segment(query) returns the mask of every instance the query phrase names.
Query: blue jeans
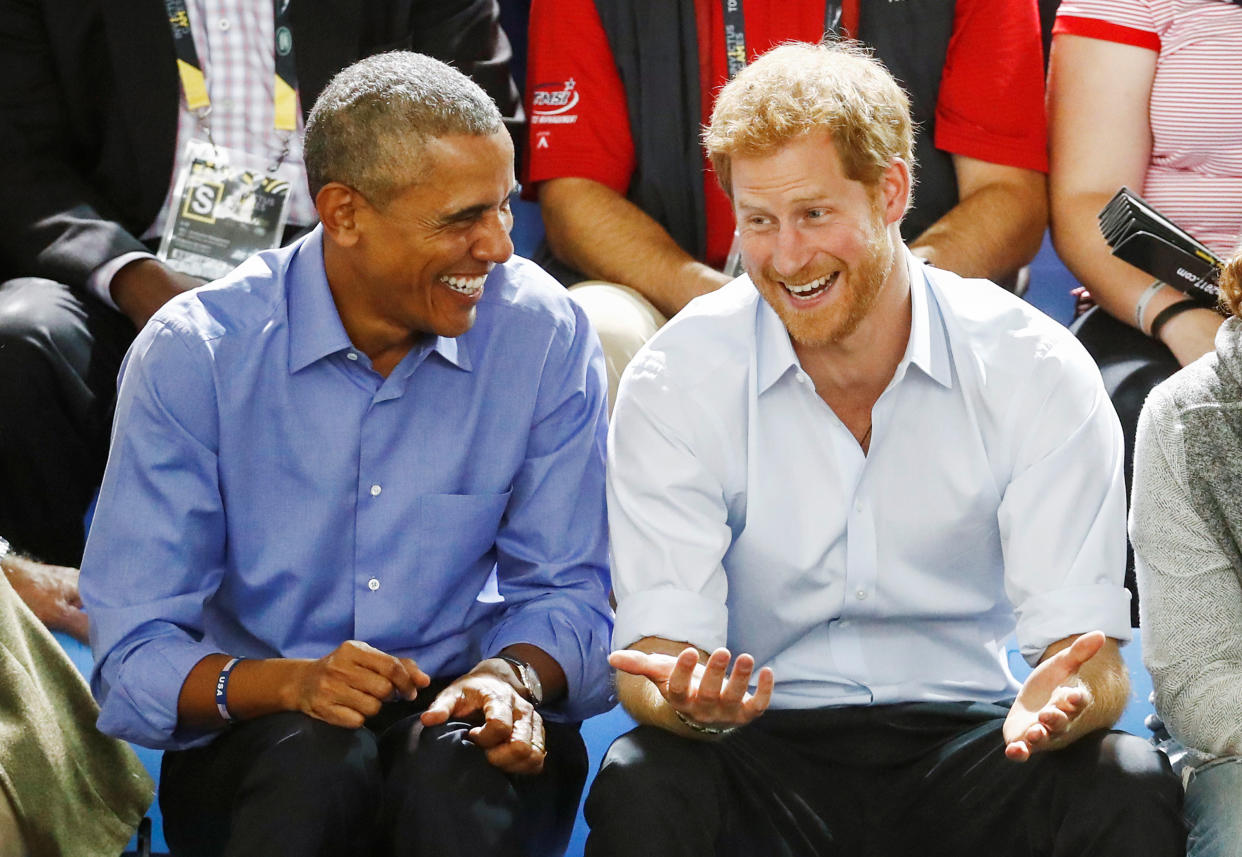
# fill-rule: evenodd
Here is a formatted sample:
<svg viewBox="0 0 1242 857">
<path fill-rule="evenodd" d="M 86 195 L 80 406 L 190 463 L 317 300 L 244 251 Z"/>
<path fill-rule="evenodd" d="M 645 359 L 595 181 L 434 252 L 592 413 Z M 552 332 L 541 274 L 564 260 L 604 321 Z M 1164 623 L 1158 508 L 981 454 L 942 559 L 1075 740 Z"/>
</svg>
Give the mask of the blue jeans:
<svg viewBox="0 0 1242 857">
<path fill-rule="evenodd" d="M 1195 769 L 1190 775 L 1186 790 L 1185 813 L 1191 827 L 1187 851 L 1188 857 L 1242 857 L 1242 756 L 1230 756 L 1214 760 Z"/>
</svg>

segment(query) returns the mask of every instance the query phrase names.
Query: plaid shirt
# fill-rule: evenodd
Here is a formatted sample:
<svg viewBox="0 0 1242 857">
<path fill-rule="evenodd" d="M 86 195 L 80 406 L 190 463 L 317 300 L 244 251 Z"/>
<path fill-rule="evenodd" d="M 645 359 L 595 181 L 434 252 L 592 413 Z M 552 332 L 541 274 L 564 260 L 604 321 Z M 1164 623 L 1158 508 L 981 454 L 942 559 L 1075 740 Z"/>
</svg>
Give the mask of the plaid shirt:
<svg viewBox="0 0 1242 857">
<path fill-rule="evenodd" d="M 271 0 L 187 0 L 192 35 L 204 73 L 212 107 L 206 121 L 215 144 L 247 153 L 265 167 L 276 161 L 288 137 L 289 153 L 284 160 L 298 171 L 289 202 L 288 224 L 309 225 L 318 220 L 307 186 L 302 151 L 303 122 L 299 96 L 296 132 L 278 131 L 274 124 L 274 14 Z M 143 238 L 160 237 L 172 204 L 171 195 L 177 179 L 186 165 L 186 143 L 195 137 L 206 138 L 205 130 L 200 130 L 198 117 L 187 108 L 182 91 L 174 168 L 169 184 L 169 192 L 158 216 Z"/>
</svg>

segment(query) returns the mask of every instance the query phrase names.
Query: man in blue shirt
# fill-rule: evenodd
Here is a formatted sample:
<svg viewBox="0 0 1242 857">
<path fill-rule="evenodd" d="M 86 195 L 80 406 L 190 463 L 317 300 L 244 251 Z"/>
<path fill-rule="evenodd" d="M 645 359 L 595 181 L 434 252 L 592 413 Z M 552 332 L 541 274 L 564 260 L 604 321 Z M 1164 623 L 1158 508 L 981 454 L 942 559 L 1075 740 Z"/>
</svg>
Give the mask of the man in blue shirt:
<svg viewBox="0 0 1242 857">
<path fill-rule="evenodd" d="M 575 723 L 611 704 L 605 657 L 611 631 L 603 502 L 606 385 L 600 348 L 588 323 L 551 277 L 511 253 L 509 199 L 514 183 L 512 143 L 491 100 L 463 75 L 428 57 L 396 52 L 362 61 L 338 75 L 317 101 L 306 131 L 306 164 L 321 223 L 304 241 L 252 258 L 226 278 L 169 302 L 140 333 L 123 366 L 111 455 L 82 569 L 97 664 L 92 680 L 105 732 L 166 750 L 160 791 L 167 836 L 176 854 L 541 854 L 564 850 L 587 763 Z"/>
</svg>

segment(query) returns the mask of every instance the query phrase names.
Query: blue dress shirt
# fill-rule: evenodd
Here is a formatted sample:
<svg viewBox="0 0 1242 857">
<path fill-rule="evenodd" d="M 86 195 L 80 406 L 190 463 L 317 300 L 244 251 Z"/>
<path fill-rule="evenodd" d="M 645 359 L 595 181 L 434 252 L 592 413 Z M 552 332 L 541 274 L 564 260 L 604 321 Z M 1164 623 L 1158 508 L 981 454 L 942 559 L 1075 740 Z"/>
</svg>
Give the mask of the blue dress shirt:
<svg viewBox="0 0 1242 857">
<path fill-rule="evenodd" d="M 516 257 L 490 274 L 473 328 L 457 339 L 428 338 L 383 379 L 351 343 L 336 311 L 323 267 L 321 231 L 287 248 L 257 255 L 223 280 L 175 299 L 158 313 L 135 340 L 122 369 L 111 452 L 82 567 L 82 585 L 97 662 L 91 684 L 101 704 L 100 730 L 149 746 L 175 748 L 205 743 L 213 736 L 177 729 L 177 700 L 187 674 L 202 657 L 218 652 L 253 658 L 319 658 L 350 638 L 414 660 L 431 676 L 453 678 L 512 643 L 534 643 L 558 661 L 568 678 L 568 697 L 545 714 L 555 720 L 579 720 L 610 707 L 611 683 L 606 657 L 611 630 L 604 496 L 606 385 L 601 349 L 590 325 L 559 285 L 532 263 Z"/>
</svg>

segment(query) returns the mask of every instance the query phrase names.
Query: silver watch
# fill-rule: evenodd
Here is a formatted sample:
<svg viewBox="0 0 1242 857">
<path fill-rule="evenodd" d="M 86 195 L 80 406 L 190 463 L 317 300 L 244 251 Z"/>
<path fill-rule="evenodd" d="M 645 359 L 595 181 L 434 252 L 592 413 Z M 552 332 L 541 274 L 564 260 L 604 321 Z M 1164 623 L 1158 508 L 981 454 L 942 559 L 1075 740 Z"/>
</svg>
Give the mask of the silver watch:
<svg viewBox="0 0 1242 857">
<path fill-rule="evenodd" d="M 534 707 L 538 708 L 542 705 L 544 696 L 542 684 L 537 671 L 526 662 L 514 657 L 502 653 L 495 656 L 509 664 L 513 669 L 520 682 L 526 690 Z"/>
<path fill-rule="evenodd" d="M 0 561 L 3 561 L 7 557 L 11 550 L 10 543 L 0 535 Z"/>
</svg>

